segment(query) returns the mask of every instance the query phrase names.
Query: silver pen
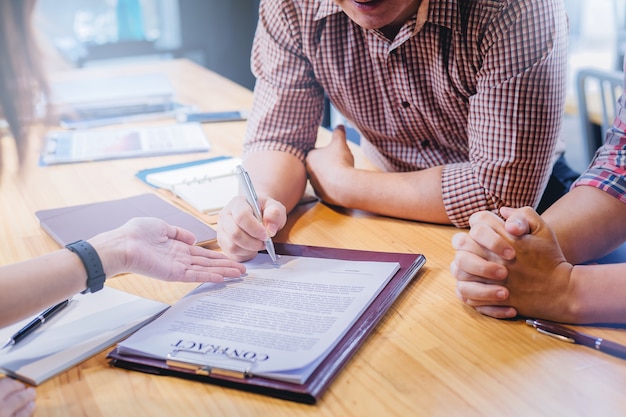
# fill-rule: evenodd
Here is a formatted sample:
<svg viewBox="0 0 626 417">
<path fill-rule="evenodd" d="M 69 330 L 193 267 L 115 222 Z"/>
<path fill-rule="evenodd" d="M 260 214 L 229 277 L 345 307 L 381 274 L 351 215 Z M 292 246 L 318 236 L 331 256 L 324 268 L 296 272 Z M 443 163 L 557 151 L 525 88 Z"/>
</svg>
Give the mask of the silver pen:
<svg viewBox="0 0 626 417">
<path fill-rule="evenodd" d="M 245 193 L 246 198 L 253 210 L 254 214 L 258 221 L 262 223 L 262 214 L 258 202 L 258 198 L 253 186 L 253 185 L 247 172 L 240 164 L 236 168 L 236 172 L 239 178 L 242 187 Z M 265 241 L 265 247 L 273 262 L 276 263 L 277 259 L 274 246 L 272 239 L 269 236 Z"/>
</svg>

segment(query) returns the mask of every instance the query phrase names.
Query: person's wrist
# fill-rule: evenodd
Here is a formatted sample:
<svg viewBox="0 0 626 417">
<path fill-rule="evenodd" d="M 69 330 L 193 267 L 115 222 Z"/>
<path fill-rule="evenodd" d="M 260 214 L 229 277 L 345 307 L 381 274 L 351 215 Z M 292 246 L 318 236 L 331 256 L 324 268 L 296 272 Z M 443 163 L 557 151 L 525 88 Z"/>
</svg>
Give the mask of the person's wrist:
<svg viewBox="0 0 626 417">
<path fill-rule="evenodd" d="M 123 233 L 118 229 L 114 229 L 114 230 L 102 233 L 88 240 L 88 241 L 94 248 L 98 254 L 102 263 L 104 271 L 107 277 L 110 277 L 127 271 L 126 262 L 127 258 L 125 249 L 126 245 L 124 241 Z"/>
<path fill-rule="evenodd" d="M 66 245 L 65 247 L 79 257 L 85 269 L 87 276 L 85 287 L 87 287 L 81 292 L 84 294 L 97 292 L 103 288 L 106 277 L 101 260 L 96 250 L 90 243 L 83 240 L 79 240 Z"/>
<path fill-rule="evenodd" d="M 359 194 L 363 189 L 360 185 L 359 170 L 351 166 L 343 166 L 336 175 L 333 176 L 333 190 L 335 190 L 335 199 L 338 205 L 347 208 L 357 208 L 361 206 L 364 196 Z"/>
<path fill-rule="evenodd" d="M 561 262 L 555 269 L 550 279 L 557 284 L 553 302 L 548 304 L 552 306 L 552 310 L 550 319 L 561 322 L 576 322 L 578 317 L 581 313 L 583 306 L 578 298 L 573 284 L 575 271 L 576 267 L 567 262 Z"/>
</svg>

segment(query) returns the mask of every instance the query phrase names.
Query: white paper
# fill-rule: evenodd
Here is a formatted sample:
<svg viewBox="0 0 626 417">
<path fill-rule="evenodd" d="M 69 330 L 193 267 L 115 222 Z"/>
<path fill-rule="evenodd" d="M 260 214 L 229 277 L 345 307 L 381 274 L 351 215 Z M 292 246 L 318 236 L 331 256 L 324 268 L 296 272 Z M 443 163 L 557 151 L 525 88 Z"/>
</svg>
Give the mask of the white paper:
<svg viewBox="0 0 626 417">
<path fill-rule="evenodd" d="M 204 284 L 189 294 L 160 317 L 117 346 L 119 353 L 164 359 L 172 352 L 178 358 L 225 368 L 247 364 L 252 374 L 295 383 L 304 383 L 326 355 L 337 343 L 398 270 L 400 264 L 393 262 L 372 262 L 285 256 L 279 257 L 280 268 L 273 265 L 268 255 L 262 254 L 246 264 L 247 272 L 245 277 L 222 284 Z"/>
<path fill-rule="evenodd" d="M 0 351 L 0 372 L 36 385 L 61 372 L 77 364 L 117 342 L 164 310 L 168 305 L 143 298 L 105 286 L 102 290 L 91 294 L 78 294 L 72 298 L 69 305 L 34 332 L 15 345 Z M 0 329 L 0 340 L 3 344 L 18 330 L 35 317 L 34 316 L 16 324 Z"/>
<path fill-rule="evenodd" d="M 46 136 L 45 147 L 41 156 L 42 165 L 51 164 L 133 157 L 167 154 L 186 152 L 207 151 L 210 147 L 208 140 L 204 134 L 200 124 L 196 123 L 179 124 L 144 127 L 112 129 L 92 129 L 52 132 Z"/>
<path fill-rule="evenodd" d="M 236 176 L 232 175 L 217 178 L 200 182 L 186 183 L 180 184 L 174 187 L 173 193 L 191 205 L 194 209 L 207 214 L 216 214 L 234 198 L 238 195 L 238 180 Z"/>
</svg>

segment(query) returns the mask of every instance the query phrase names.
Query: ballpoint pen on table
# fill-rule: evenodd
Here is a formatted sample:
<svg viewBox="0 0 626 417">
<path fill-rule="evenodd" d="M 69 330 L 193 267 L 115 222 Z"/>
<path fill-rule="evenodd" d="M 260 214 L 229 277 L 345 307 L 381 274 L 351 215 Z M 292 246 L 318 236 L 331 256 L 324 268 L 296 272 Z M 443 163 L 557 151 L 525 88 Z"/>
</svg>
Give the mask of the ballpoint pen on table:
<svg viewBox="0 0 626 417">
<path fill-rule="evenodd" d="M 262 223 L 262 214 L 258 202 L 258 198 L 253 186 L 253 185 L 247 172 L 240 164 L 236 168 L 236 172 L 239 178 L 242 187 L 245 193 L 246 198 L 253 210 L 254 214 L 258 221 Z M 270 236 L 265 241 L 265 247 L 273 262 L 276 264 L 277 259 L 273 242 Z"/>
<path fill-rule="evenodd" d="M 549 321 L 533 319 L 530 319 L 525 322 L 531 326 L 535 327 L 540 332 L 554 337 L 563 341 L 580 344 L 626 360 L 626 346 L 617 343 L 576 331 L 571 329 Z"/>
<path fill-rule="evenodd" d="M 71 299 L 67 299 L 47 309 L 40 314 L 10 337 L 8 341 L 0 348 L 2 350 L 10 346 L 14 345 L 33 332 L 48 320 L 65 308 L 69 303 Z"/>
</svg>

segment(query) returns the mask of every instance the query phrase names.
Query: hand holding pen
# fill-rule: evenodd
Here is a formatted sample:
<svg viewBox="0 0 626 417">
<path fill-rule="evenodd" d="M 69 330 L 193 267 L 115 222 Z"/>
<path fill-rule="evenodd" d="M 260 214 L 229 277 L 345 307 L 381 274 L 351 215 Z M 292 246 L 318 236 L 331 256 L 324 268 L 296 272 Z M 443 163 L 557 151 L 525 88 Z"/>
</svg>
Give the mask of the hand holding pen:
<svg viewBox="0 0 626 417">
<path fill-rule="evenodd" d="M 260 223 L 263 223 L 262 214 L 258 202 L 258 198 L 250 178 L 247 172 L 240 164 L 236 168 L 236 172 L 247 201 L 251 207 L 255 216 Z M 273 262 L 276 264 L 277 258 L 274 246 L 272 239 L 269 236 L 265 241 L 265 247 Z"/>
<path fill-rule="evenodd" d="M 566 342 L 580 344 L 626 360 L 626 346 L 617 343 L 576 331 L 561 325 L 549 321 L 534 319 L 536 320 L 529 320 L 525 320 L 527 324 L 536 328 L 540 332 Z"/>
</svg>

